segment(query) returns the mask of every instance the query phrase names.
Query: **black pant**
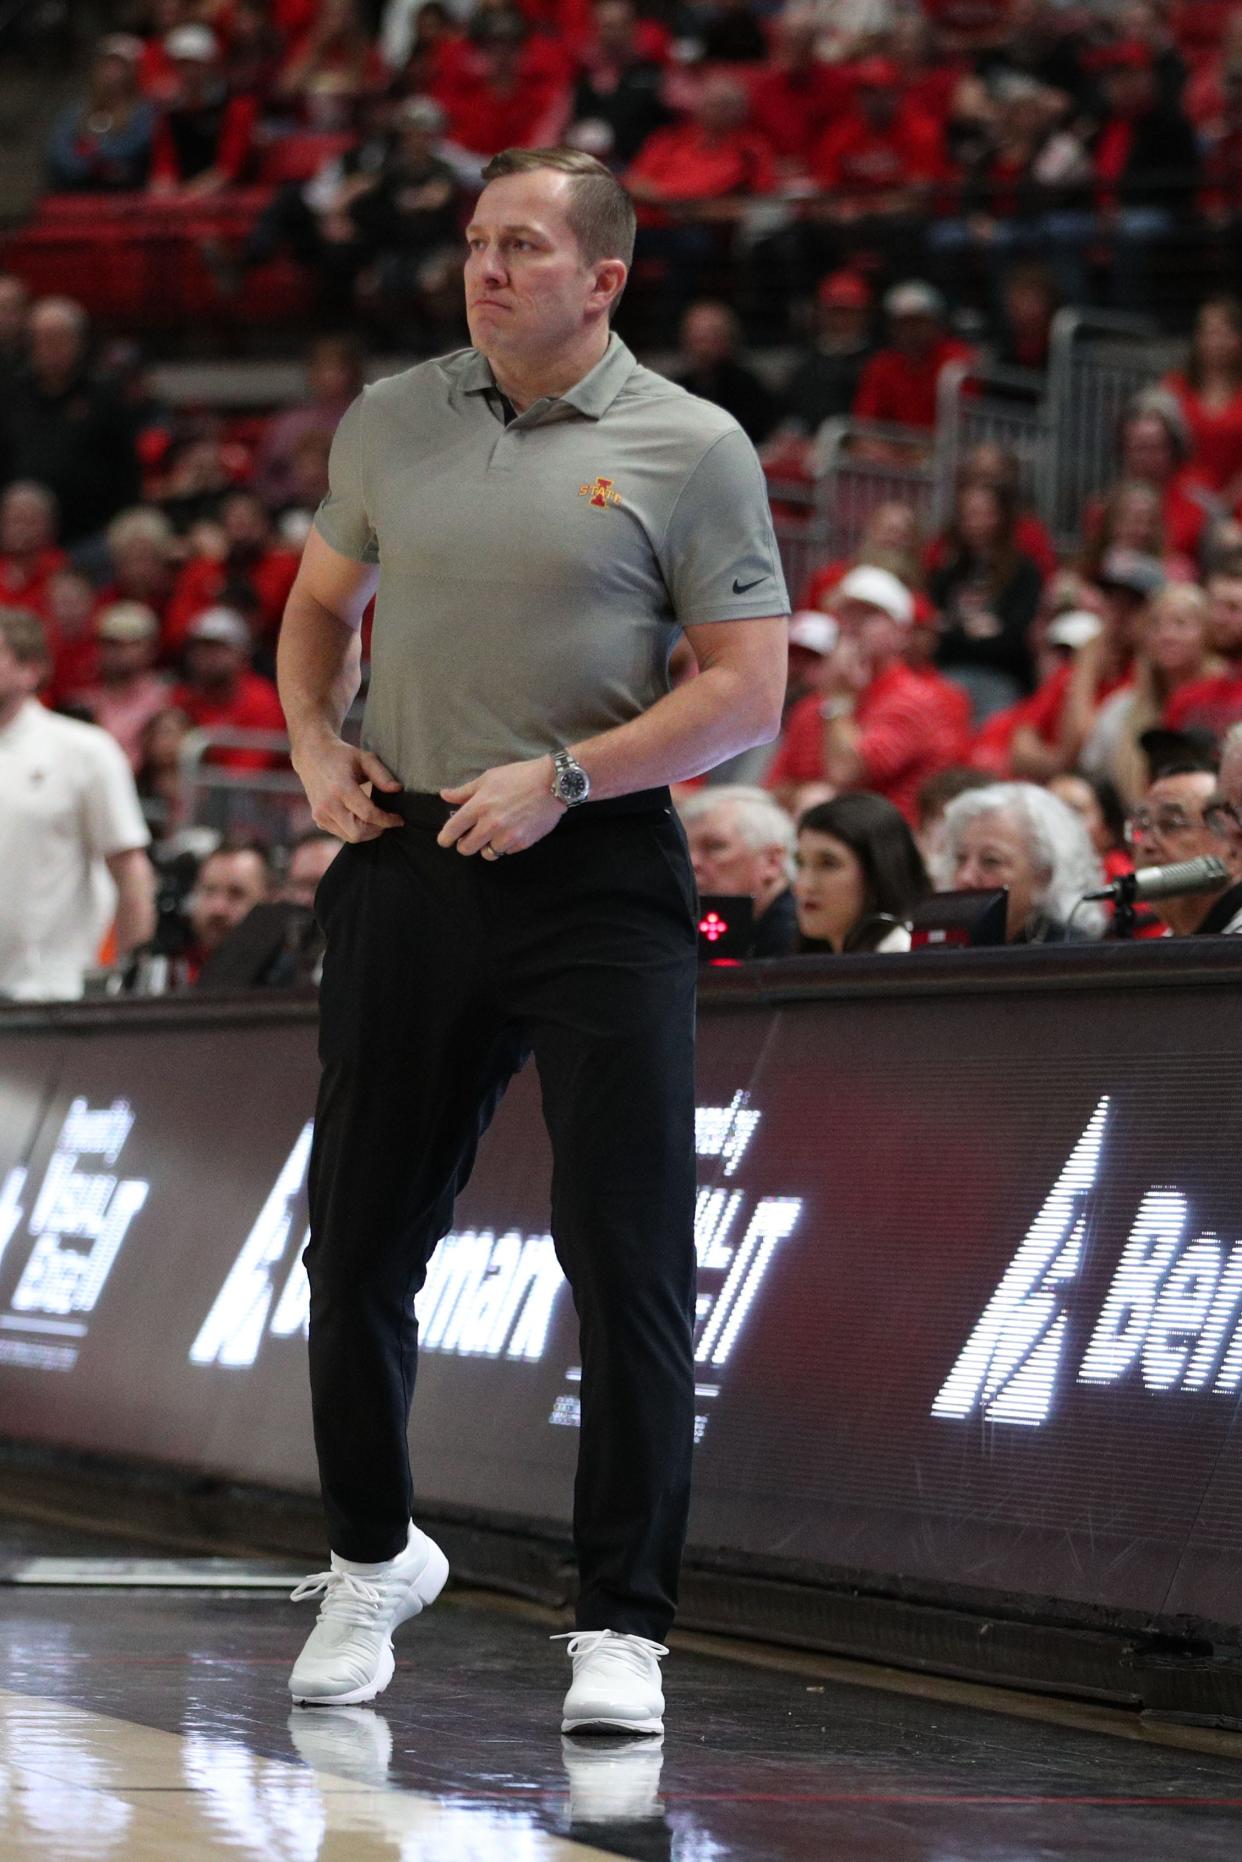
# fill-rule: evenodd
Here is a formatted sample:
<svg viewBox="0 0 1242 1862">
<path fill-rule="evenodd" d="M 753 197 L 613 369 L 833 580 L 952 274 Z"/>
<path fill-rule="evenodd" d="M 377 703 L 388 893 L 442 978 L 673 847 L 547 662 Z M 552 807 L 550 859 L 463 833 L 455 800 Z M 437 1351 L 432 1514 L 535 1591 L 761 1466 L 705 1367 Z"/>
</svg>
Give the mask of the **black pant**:
<svg viewBox="0 0 1242 1862">
<path fill-rule="evenodd" d="M 327 942 L 321 994 L 321 1082 L 310 1176 L 310 1368 L 316 1444 L 331 1548 L 351 1560 L 382 1561 L 404 1546 L 412 1498 L 406 1439 L 418 1343 L 413 1303 L 504 1087 L 533 1050 L 553 1153 L 551 1231 L 581 1320 L 581 1432 L 573 1521 L 580 1576 L 578 1625 L 661 1637 L 672 1622 L 687 1513 L 693 1430 L 695 888 L 683 834 L 662 790 L 570 810 L 540 844 L 492 862 L 435 843 L 448 808 L 436 797 L 401 797 L 408 825 L 342 851 L 324 877 L 316 907 Z"/>
</svg>

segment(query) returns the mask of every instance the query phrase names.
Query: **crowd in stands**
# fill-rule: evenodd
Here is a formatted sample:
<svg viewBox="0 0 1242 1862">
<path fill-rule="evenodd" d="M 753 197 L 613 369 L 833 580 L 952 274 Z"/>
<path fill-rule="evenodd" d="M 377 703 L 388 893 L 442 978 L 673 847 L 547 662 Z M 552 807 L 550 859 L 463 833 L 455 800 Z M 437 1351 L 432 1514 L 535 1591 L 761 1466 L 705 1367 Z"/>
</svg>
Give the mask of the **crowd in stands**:
<svg viewBox="0 0 1242 1862">
<path fill-rule="evenodd" d="M 344 0 L 158 0 L 100 46 L 88 96 L 55 124 L 48 157 L 51 186 L 198 201 L 254 175 L 270 152 L 309 134 L 322 158 L 309 177 L 272 186 L 243 245 L 210 253 L 224 291 L 284 247 L 319 274 L 332 318 L 352 328 L 366 303 L 419 298 L 432 333 L 458 327 L 460 216 L 486 158 L 504 144 L 568 137 L 615 164 L 641 204 L 635 295 L 679 315 L 675 379 L 731 410 L 779 476 L 839 416 L 883 424 L 875 457 L 928 446 L 942 370 L 978 349 L 1024 371 L 1044 368 L 1056 308 L 1111 295 L 1148 304 L 1181 239 L 1234 239 L 1242 197 L 1242 7 L 1148 2 L 1106 8 L 1011 0 L 757 9 L 733 0 L 639 13 L 630 0 L 489 0 L 472 13 L 431 0 L 364 10 Z M 966 454 L 938 525 L 899 498 L 877 500 L 858 546 L 795 586 L 782 737 L 680 795 L 703 891 L 746 891 L 757 908 L 756 955 L 899 946 L 912 911 L 931 888 L 1006 885 L 1013 943 L 1105 933 L 1106 913 L 1077 905 L 1105 877 L 1214 850 L 1229 868 L 1218 895 L 1162 903 L 1141 932 L 1232 929 L 1242 874 L 1242 611 L 1242 302 L 1215 288 L 1197 303 L 1180 366 L 1156 372 L 1117 423 L 1113 478 L 1085 508 L 1070 547 L 1024 500 L 1021 461 L 996 443 Z M 164 406 L 132 342 L 96 329 L 78 301 L 30 297 L 18 275 L 0 283 L 0 612 L 36 616 L 40 646 L 27 629 L 0 643 L 11 690 L 109 734 L 127 764 L 157 856 L 179 880 L 181 978 L 194 979 L 225 912 L 271 896 L 278 862 L 255 838 L 225 842 L 202 880 L 203 829 L 186 786 L 186 741 L 235 783 L 286 771 L 273 655 L 281 614 L 326 477 L 332 432 L 365 378 L 366 354 L 352 334 L 313 340 L 302 399 L 264 418 Z M 785 282 L 796 345 L 779 370 L 754 365 L 759 271 Z M 279 834 L 301 864 L 327 856 L 299 852 L 310 819 L 289 800 Z M 18 708 L 0 681 L 0 801 L 6 727 Z"/>
</svg>

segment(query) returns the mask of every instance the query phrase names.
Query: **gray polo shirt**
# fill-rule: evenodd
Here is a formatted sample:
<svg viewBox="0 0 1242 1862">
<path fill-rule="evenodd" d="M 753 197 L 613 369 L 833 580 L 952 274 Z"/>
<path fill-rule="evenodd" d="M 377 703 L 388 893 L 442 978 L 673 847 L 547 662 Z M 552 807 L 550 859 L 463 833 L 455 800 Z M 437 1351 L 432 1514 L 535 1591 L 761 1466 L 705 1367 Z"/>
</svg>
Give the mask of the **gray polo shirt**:
<svg viewBox="0 0 1242 1862">
<path fill-rule="evenodd" d="M 539 400 L 508 425 L 490 367 L 481 352 L 467 348 L 369 386 L 345 414 L 332 445 L 329 491 L 314 520 L 326 543 L 348 558 L 380 564 L 364 740 L 410 789 L 432 792 L 474 778 L 489 767 L 532 758 L 581 741 L 639 716 L 669 690 L 668 659 L 683 625 L 785 614 L 789 608 L 762 473 L 753 448 L 732 417 L 640 365 L 614 334 L 601 361 L 564 396 Z"/>
</svg>

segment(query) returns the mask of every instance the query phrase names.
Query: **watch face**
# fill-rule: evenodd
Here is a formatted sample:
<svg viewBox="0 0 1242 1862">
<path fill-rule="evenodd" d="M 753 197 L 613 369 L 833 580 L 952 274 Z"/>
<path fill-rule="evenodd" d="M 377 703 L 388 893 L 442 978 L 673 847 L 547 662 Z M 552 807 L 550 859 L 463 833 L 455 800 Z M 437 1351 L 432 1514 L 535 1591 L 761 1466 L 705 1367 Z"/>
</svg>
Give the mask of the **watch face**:
<svg viewBox="0 0 1242 1862">
<path fill-rule="evenodd" d="M 558 783 L 558 789 L 561 796 L 567 803 L 581 802 L 589 792 L 589 780 L 583 771 L 575 767 L 561 770 Z"/>
</svg>

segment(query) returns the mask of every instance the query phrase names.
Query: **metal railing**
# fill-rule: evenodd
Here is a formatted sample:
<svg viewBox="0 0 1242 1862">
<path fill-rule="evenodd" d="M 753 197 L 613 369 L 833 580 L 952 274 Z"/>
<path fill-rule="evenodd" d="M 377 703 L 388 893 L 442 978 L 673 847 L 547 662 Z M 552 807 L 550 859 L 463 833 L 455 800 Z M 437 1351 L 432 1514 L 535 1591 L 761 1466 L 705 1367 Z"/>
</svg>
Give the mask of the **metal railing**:
<svg viewBox="0 0 1242 1862">
<path fill-rule="evenodd" d="M 1050 523 L 1055 499 L 1055 426 L 1045 396 L 1045 378 L 1036 372 L 955 362 L 943 368 L 938 383 L 934 483 L 935 522 L 941 527 L 950 517 L 954 489 L 962 463 L 975 448 L 986 443 L 998 444 L 1017 460 L 1023 502 Z"/>
</svg>

